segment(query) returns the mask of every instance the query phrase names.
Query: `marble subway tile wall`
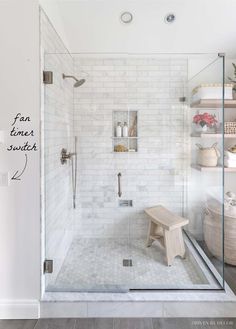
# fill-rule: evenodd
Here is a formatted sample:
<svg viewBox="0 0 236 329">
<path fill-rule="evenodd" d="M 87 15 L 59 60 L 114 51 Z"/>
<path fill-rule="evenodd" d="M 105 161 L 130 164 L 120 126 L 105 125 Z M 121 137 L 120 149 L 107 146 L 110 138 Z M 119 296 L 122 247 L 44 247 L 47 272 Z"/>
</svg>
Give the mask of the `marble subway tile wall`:
<svg viewBox="0 0 236 329">
<path fill-rule="evenodd" d="M 78 175 L 77 212 L 74 220 L 75 234 L 86 237 L 140 237 L 146 235 L 148 222 L 144 214 L 144 208 L 161 204 L 182 215 L 185 199 L 185 185 L 187 180 L 189 155 L 188 145 L 189 141 L 186 123 L 186 107 L 179 101 L 179 97 L 183 96 L 184 85 L 187 79 L 187 60 L 179 58 L 141 57 L 90 57 L 74 56 L 74 69 L 77 76 L 83 76 L 85 71 L 88 75 L 84 85 L 74 90 L 74 125 L 75 133 L 78 137 Z M 113 111 L 125 111 L 132 110 L 138 111 L 138 153 L 113 153 L 112 138 L 112 125 Z M 121 171 L 122 200 L 133 200 L 133 207 L 127 208 L 118 207 L 119 198 L 117 194 L 117 175 Z"/>
<path fill-rule="evenodd" d="M 54 263 L 54 273 L 47 276 L 47 284 L 53 281 L 57 274 L 63 261 L 71 242 L 73 236 L 72 231 L 73 220 L 71 175 L 71 167 L 70 163 L 65 165 L 60 164 L 60 154 L 62 147 L 72 152 L 73 146 L 73 82 L 71 81 L 62 79 L 62 73 L 73 74 L 73 60 L 59 37 L 43 11 L 40 12 L 41 26 L 41 41 L 42 63 L 42 70 L 53 71 L 53 84 L 43 85 L 42 106 L 42 154 L 44 157 L 43 161 L 44 193 L 45 239 L 45 255 L 47 259 L 53 259 Z"/>
</svg>

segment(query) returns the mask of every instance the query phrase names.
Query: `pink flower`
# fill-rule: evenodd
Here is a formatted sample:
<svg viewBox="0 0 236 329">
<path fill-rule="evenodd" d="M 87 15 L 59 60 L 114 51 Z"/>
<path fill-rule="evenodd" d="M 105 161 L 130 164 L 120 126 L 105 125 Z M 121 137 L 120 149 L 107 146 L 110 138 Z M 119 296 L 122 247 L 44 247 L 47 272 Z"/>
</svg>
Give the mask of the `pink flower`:
<svg viewBox="0 0 236 329">
<path fill-rule="evenodd" d="M 200 124 L 202 127 L 206 125 L 209 127 L 211 127 L 215 125 L 218 122 L 215 116 L 216 115 L 213 115 L 208 113 L 205 113 L 201 114 L 196 114 L 193 118 L 193 123 L 198 124 Z"/>
</svg>

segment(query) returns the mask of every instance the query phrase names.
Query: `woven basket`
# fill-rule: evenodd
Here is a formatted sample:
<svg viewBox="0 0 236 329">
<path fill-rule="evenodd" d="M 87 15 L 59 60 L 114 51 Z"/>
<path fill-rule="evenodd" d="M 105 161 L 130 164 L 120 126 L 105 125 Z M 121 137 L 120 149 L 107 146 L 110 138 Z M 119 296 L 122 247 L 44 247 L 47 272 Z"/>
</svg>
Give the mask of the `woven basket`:
<svg viewBox="0 0 236 329">
<path fill-rule="evenodd" d="M 227 134 L 236 134 L 236 122 L 225 122 L 224 125 L 224 133 Z"/>
<path fill-rule="evenodd" d="M 216 209 L 212 207 L 207 207 L 205 216 L 203 226 L 204 239 L 209 250 L 216 258 L 221 259 L 222 257 L 223 244 L 222 237 L 222 231 L 223 229 L 221 207 L 220 209 Z M 225 213 L 224 220 L 224 261 L 229 264 L 236 266 L 236 217 Z"/>
</svg>

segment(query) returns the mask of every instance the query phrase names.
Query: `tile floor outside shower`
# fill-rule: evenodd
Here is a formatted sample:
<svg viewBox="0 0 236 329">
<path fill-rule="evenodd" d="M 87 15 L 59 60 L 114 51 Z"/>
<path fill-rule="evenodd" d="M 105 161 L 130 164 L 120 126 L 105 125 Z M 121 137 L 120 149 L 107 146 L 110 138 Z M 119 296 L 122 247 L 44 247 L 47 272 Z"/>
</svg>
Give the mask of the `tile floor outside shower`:
<svg viewBox="0 0 236 329">
<path fill-rule="evenodd" d="M 202 328 L 207 329 L 231 329 L 236 328 L 236 322 L 234 318 L 164 318 L 101 318 L 81 318 L 77 319 L 50 319 L 28 320 L 0 320 L 0 329 L 191 329 L 193 328 L 198 329 Z"/>
<path fill-rule="evenodd" d="M 218 287 L 215 279 L 210 274 L 206 266 L 193 256 L 194 250 L 189 247 L 189 242 L 186 246 L 187 251 L 185 260 L 179 257 L 175 258 L 173 265 L 169 267 L 166 264 L 165 251 L 158 241 L 154 242 L 152 246 L 147 249 L 144 238 L 86 238 L 76 237 L 73 241 L 62 265 L 54 282 L 47 286 L 47 291 L 61 291 L 104 292 L 124 292 L 133 289 L 182 289 Z M 123 259 L 132 259 L 132 267 L 123 266 Z"/>
</svg>

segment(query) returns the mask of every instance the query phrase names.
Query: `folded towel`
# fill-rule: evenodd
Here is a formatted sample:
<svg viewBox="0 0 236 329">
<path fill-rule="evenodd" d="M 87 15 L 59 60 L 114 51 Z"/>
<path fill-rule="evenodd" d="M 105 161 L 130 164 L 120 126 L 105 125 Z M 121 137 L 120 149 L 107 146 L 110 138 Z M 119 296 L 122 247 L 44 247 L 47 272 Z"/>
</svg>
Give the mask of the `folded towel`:
<svg viewBox="0 0 236 329">
<path fill-rule="evenodd" d="M 230 160 L 226 158 L 224 162 L 226 168 L 227 167 L 235 167 L 236 169 L 236 161 L 234 160 Z"/>
<path fill-rule="evenodd" d="M 229 151 L 225 151 L 224 155 L 225 153 L 225 158 L 230 159 L 228 160 L 233 160 L 234 161 L 235 160 L 236 162 L 236 153 L 231 152 Z"/>
</svg>

